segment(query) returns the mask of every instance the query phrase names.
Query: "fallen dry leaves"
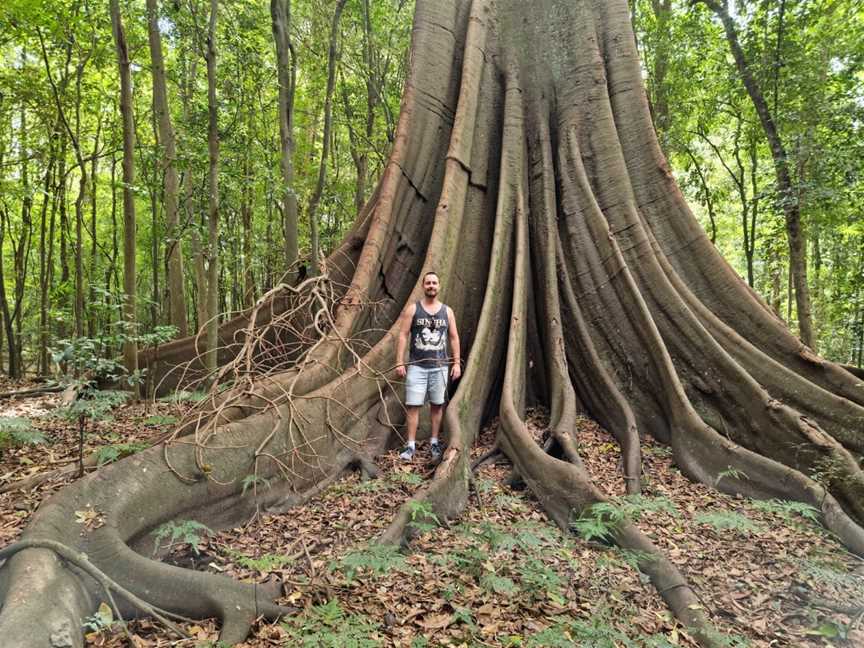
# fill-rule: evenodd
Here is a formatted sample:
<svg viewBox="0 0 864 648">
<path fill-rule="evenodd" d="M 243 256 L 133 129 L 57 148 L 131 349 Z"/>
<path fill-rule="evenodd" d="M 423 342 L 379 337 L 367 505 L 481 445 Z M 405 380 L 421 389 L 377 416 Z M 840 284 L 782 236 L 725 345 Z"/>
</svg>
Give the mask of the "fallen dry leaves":
<svg viewBox="0 0 864 648">
<path fill-rule="evenodd" d="M 201 539 L 198 556 L 181 544 L 167 560 L 250 582 L 281 584 L 283 603 L 299 612 L 280 623 L 259 623 L 243 647 L 300 645 L 413 646 L 659 646 L 694 645 L 685 630 L 675 623 L 653 586 L 631 566 L 627 555 L 552 528 L 532 494 L 507 487 L 507 463 L 487 464 L 477 472 L 474 492 L 462 517 L 418 536 L 404 552 L 368 549 L 402 504 L 433 472 L 423 446 L 416 461 L 406 466 L 392 453 L 380 458 L 381 478 L 364 483 L 352 474 L 314 500 L 283 515 L 259 517 L 248 524 Z M 828 534 L 795 511 L 726 496 L 687 480 L 673 465 L 667 450 L 646 440 L 644 454 L 645 496 L 667 500 L 675 507 L 642 515 L 637 523 L 687 575 L 708 614 L 733 645 L 768 646 L 864 645 L 860 607 L 864 601 L 864 563 L 844 551 Z M 88 632 L 88 645 L 111 647 L 203 646 L 218 640 L 218 627 L 212 619 L 185 625 L 189 640 L 173 638 L 151 620 L 131 622 L 128 637 L 117 628 Z M 74 450 L 75 428 L 31 411 L 35 425 L 55 441 L 51 446 L 20 449 L 3 454 L 0 473 L 6 481 L 69 459 Z M 613 438 L 590 419 L 579 419 L 580 450 L 587 467 L 608 496 L 623 495 L 620 454 Z M 120 408 L 110 426 L 100 426 L 87 442 L 93 444 L 154 438 L 164 429 L 140 423 L 149 416 L 178 414 L 170 406 L 159 404 L 147 410 L 139 405 Z M 0 545 L 12 542 L 43 498 L 67 481 L 69 476 L 28 491 L 0 495 Z M 471 455 L 477 458 L 494 446 L 495 423 L 483 431 Z M 545 419 L 541 411 L 528 418 L 537 440 L 543 440 Z M 81 524 L 98 524 L 97 511 L 81 511 Z M 52 396 L 31 406 L 50 409 Z"/>
</svg>

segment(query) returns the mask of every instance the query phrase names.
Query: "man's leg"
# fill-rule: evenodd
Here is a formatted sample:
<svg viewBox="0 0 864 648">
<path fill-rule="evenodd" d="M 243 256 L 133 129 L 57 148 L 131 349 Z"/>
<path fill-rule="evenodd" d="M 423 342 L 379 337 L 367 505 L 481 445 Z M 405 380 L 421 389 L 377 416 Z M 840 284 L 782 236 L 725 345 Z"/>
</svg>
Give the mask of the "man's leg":
<svg viewBox="0 0 864 648">
<path fill-rule="evenodd" d="M 444 404 L 430 404 L 431 432 L 431 438 L 430 442 L 433 444 L 438 443 L 439 432 L 444 410 Z"/>
<path fill-rule="evenodd" d="M 443 416 L 446 399 L 446 392 L 448 375 L 446 366 L 430 372 L 429 387 L 430 410 L 431 426 L 431 436 L 430 443 L 432 458 L 436 461 L 440 459 L 442 454 L 442 450 L 439 442 L 439 433 Z"/>
<path fill-rule="evenodd" d="M 432 438 L 429 440 L 433 443 L 438 443 L 438 432 L 441 428 L 441 421 L 444 417 L 444 407 L 443 402 L 441 405 L 437 405 L 430 403 L 429 406 L 429 416 L 432 420 Z"/>
<path fill-rule="evenodd" d="M 422 409 L 418 406 L 406 406 L 406 428 L 408 444 L 413 447 L 413 444 L 416 444 L 416 436 L 418 425 L 420 409 Z"/>
<path fill-rule="evenodd" d="M 406 381 L 406 422 L 407 444 L 400 456 L 404 461 L 413 459 L 416 447 L 416 435 L 418 426 L 420 409 L 425 400 L 428 386 L 427 376 L 421 368 L 410 365 L 407 370 Z"/>
<path fill-rule="evenodd" d="M 416 434 L 418 426 L 420 406 L 406 405 L 406 422 L 407 442 L 406 446 L 400 454 L 399 457 L 404 460 L 409 461 L 413 459 L 416 448 Z"/>
</svg>

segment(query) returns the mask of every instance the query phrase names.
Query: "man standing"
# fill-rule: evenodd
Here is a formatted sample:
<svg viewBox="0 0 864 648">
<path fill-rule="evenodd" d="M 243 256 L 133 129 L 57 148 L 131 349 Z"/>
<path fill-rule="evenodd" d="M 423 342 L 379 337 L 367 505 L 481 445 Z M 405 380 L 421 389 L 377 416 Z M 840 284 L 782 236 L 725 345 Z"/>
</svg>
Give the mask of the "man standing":
<svg viewBox="0 0 864 648">
<path fill-rule="evenodd" d="M 433 460 L 440 459 L 442 452 L 438 437 L 442 419 L 446 395 L 449 369 L 449 377 L 456 381 L 461 375 L 460 344 L 453 310 L 438 300 L 439 276 L 431 270 L 423 276 L 424 298 L 405 307 L 400 316 L 400 328 L 397 349 L 397 374 L 406 380 L 406 404 L 407 445 L 399 457 L 410 462 L 416 451 L 416 438 L 420 409 L 428 398 L 430 404 L 431 426 L 431 452 Z M 409 364 L 403 364 L 410 337 Z"/>
</svg>

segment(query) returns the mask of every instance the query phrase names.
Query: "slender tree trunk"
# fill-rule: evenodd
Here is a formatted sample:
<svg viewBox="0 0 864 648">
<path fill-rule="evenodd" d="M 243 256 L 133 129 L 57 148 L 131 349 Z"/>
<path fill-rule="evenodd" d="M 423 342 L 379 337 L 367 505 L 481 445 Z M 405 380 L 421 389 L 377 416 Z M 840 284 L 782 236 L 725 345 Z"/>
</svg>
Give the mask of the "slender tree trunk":
<svg viewBox="0 0 864 648">
<path fill-rule="evenodd" d="M 98 262 L 97 202 L 97 187 L 100 137 L 103 124 L 100 109 L 93 149 L 90 174 L 91 181 L 90 200 L 90 228 L 91 244 L 89 264 L 89 279 L 90 283 L 89 294 L 90 304 L 94 303 L 97 298 L 95 290 Z M 88 315 L 88 334 L 91 338 L 97 336 L 97 328 L 99 324 L 96 318 L 96 313 L 91 309 Z"/>
<path fill-rule="evenodd" d="M 123 350 L 125 368 L 131 376 L 138 371 L 137 342 L 131 337 L 137 333 L 136 318 L 136 218 L 133 187 L 135 180 L 134 155 L 135 139 L 135 130 L 132 97 L 131 71 L 125 32 L 122 24 L 119 7 L 119 0 L 110 0 L 110 11 L 120 79 L 120 109 L 123 127 L 123 198 L 124 230 L 123 244 L 124 262 L 124 296 L 123 311 L 127 335 Z M 132 387 L 137 397 L 138 389 L 137 384 Z"/>
<path fill-rule="evenodd" d="M 15 379 L 20 378 L 20 368 L 18 364 L 18 354 L 14 332 L 13 321 L 6 294 L 5 283 L 4 261 L 3 248 L 5 244 L 6 234 L 9 224 L 9 218 L 7 210 L 5 208 L 0 215 L 0 308 L 2 308 L 2 313 L 3 327 L 5 332 L 8 345 L 8 377 Z"/>
<path fill-rule="evenodd" d="M 375 61 L 372 39 L 372 29 L 369 0 L 363 0 L 362 6 L 363 14 L 363 54 L 366 78 L 366 93 L 365 146 L 359 149 L 359 154 L 355 162 L 357 175 L 355 189 L 354 207 L 358 214 L 365 206 L 368 178 L 369 156 L 368 152 L 374 131 L 375 119 L 375 112 L 378 101 L 378 97 L 373 80 Z"/>
<path fill-rule="evenodd" d="M 179 179 L 176 163 L 177 158 L 175 133 L 171 120 L 168 102 L 164 60 L 158 22 L 159 17 L 157 0 L 147 0 L 148 33 L 153 87 L 153 108 L 157 122 L 162 154 L 162 166 L 164 173 L 164 189 L 163 200 L 167 230 L 165 234 L 165 255 L 166 259 L 169 321 L 178 329 L 178 335 L 183 338 L 189 334 L 184 286 L 184 264 L 182 252 L 178 197 L 179 193 Z"/>
<path fill-rule="evenodd" d="M 332 123 L 332 103 L 335 84 L 335 78 L 339 21 L 347 0 L 337 0 L 331 24 L 328 52 L 328 73 L 324 107 L 324 125 L 322 139 L 322 147 L 317 181 L 307 209 L 310 228 L 311 249 L 310 268 L 310 273 L 317 275 L 319 271 L 319 233 L 317 211 L 325 187 L 327 166 L 331 135 Z"/>
<path fill-rule="evenodd" d="M 196 215 L 199 211 L 194 190 L 194 175 L 191 169 L 186 169 L 181 179 L 182 203 L 186 223 L 196 223 L 190 230 L 189 238 L 193 261 L 194 279 L 192 283 L 193 289 L 193 303 L 195 307 L 195 331 L 199 330 L 207 320 L 206 285 L 206 270 L 204 260 L 204 254 Z M 183 121 L 188 124 L 191 118 L 197 67 L 197 58 L 193 56 L 181 44 L 182 57 L 184 62 L 182 68 L 182 81 L 180 85 L 181 104 Z"/>
<path fill-rule="evenodd" d="M 81 59 L 76 66 L 75 136 L 72 141 L 79 169 L 79 181 L 78 190 L 75 201 L 75 244 L 74 253 L 75 275 L 74 308 L 75 337 L 84 337 L 84 302 L 83 239 L 84 205 L 87 198 L 88 178 L 86 163 L 81 146 L 81 137 L 80 133 L 82 93 L 81 88 L 84 70 L 88 58 Z"/>
<path fill-rule="evenodd" d="M 8 340 L 9 348 L 9 362 L 8 377 L 13 378 L 20 378 L 17 363 L 17 357 L 13 327 L 5 289 L 4 254 L 6 231 L 10 220 L 8 212 L 10 207 L 3 201 L 0 205 L 0 318 L 2 318 L 2 326 Z M 0 145 L 0 170 L 3 169 L 4 148 Z M 2 365 L 2 336 L 0 336 L 0 365 Z M 22 145 L 20 153 L 21 157 L 27 157 Z M 0 107 L 2 107 L 3 96 L 0 94 Z M 3 124 L 0 133 L 5 129 L 5 124 Z M 10 132 L 10 140 L 12 135 Z"/>
<path fill-rule="evenodd" d="M 749 140 L 748 147 L 750 174 L 751 196 L 749 230 L 748 241 L 749 239 L 748 264 L 748 279 L 751 287 L 755 286 L 754 279 L 754 263 L 756 247 L 757 233 L 757 226 L 759 214 L 760 197 L 758 179 L 759 159 L 757 145 L 757 140 L 755 134 L 751 132 L 748 136 Z"/>
<path fill-rule="evenodd" d="M 650 0 L 656 23 L 655 30 L 656 38 L 650 79 L 652 116 L 661 146 L 665 151 L 667 147 L 666 134 L 670 125 L 670 120 L 666 82 L 666 78 L 668 70 L 670 42 L 671 38 L 669 31 L 669 20 L 671 16 L 671 0 Z"/>
<path fill-rule="evenodd" d="M 24 192 L 21 209 L 21 227 L 17 246 L 14 250 L 14 303 L 12 316 L 15 332 L 14 344 L 10 344 L 9 350 L 10 358 L 10 370 L 13 365 L 11 356 L 15 356 L 14 365 L 17 370 L 16 378 L 23 376 L 22 325 L 23 302 L 31 247 L 32 227 L 32 214 L 33 200 L 30 183 L 29 156 L 29 134 L 27 126 L 27 113 L 23 103 L 20 112 L 20 123 L 19 127 L 21 147 L 21 179 Z M 10 238 L 12 233 L 10 228 Z"/>
<path fill-rule="evenodd" d="M 779 134 L 774 117 L 750 68 L 739 42 L 734 22 L 728 11 L 726 3 L 719 0 L 702 0 L 721 20 L 741 79 L 753 103 L 771 150 L 774 163 L 780 207 L 785 217 L 790 256 L 790 274 L 794 289 L 800 337 L 803 342 L 815 350 L 816 341 L 814 336 L 811 312 L 811 303 L 807 278 L 806 239 L 801 223 L 799 202 L 791 177 L 787 152 Z"/>
<path fill-rule="evenodd" d="M 60 119 L 68 135 L 74 151 L 79 172 L 79 186 L 75 204 L 76 232 L 75 255 L 75 265 L 76 269 L 74 311 L 75 335 L 79 337 L 83 336 L 83 313 L 84 309 L 83 288 L 83 263 L 82 259 L 83 243 L 83 207 L 86 196 L 88 174 L 80 143 L 80 112 L 82 97 L 81 88 L 84 71 L 93 49 L 82 53 L 76 65 L 76 77 L 75 131 L 66 116 L 61 97 L 61 88 L 65 88 L 65 76 L 62 80 L 59 88 L 54 79 L 41 30 L 37 30 L 44 65 Z M 61 210 L 61 263 L 63 267 L 63 282 L 68 281 L 69 275 L 65 241 L 67 235 L 65 202 L 64 198 Z M 67 66 L 72 49 L 67 49 Z M 61 336 L 65 331 L 65 326 L 61 325 Z"/>
<path fill-rule="evenodd" d="M 57 306 L 64 311 L 64 316 L 58 320 L 57 333 L 61 339 L 66 338 L 68 333 L 66 312 L 69 306 L 67 286 L 69 286 L 71 274 L 69 265 L 68 250 L 68 220 L 67 187 L 67 175 L 64 163 L 64 168 L 60 178 L 59 217 L 58 225 L 60 232 L 59 255 L 61 292 Z M 65 138 L 61 160 L 65 160 L 66 146 Z"/>
<path fill-rule="evenodd" d="M 151 232 L 150 266 L 151 274 L 151 295 L 149 307 L 150 317 L 150 326 L 154 328 L 159 324 L 159 306 L 161 302 L 159 279 L 159 256 L 160 242 L 163 235 L 160 229 L 159 209 L 160 203 L 159 199 L 160 193 L 158 189 L 159 179 L 159 165 L 157 161 L 159 156 L 158 150 L 160 145 L 158 128 L 156 122 L 155 113 L 152 117 L 152 126 L 154 134 L 154 144 L 152 172 L 152 176 L 148 185 L 148 192 L 150 200 Z"/>
<path fill-rule="evenodd" d="M 700 193 L 705 203 L 708 213 L 710 228 L 710 232 L 709 237 L 713 245 L 716 244 L 717 229 L 714 202 L 705 174 L 699 161 L 691 149 L 685 146 L 685 151 L 693 164 L 700 182 Z"/>
<path fill-rule="evenodd" d="M 253 207 L 253 180 L 250 157 L 248 150 L 244 157 L 243 184 L 241 192 L 241 204 L 240 211 L 242 223 L 242 274 L 243 296 L 242 303 L 244 308 L 249 308 L 254 304 L 255 296 L 255 288 L 252 264 L 253 252 L 253 227 L 252 223 Z M 251 109 L 249 122 L 251 127 Z"/>
<path fill-rule="evenodd" d="M 291 268 L 298 258 L 299 253 L 298 232 L 298 203 L 294 183 L 294 167 L 293 163 L 294 143 L 294 110 L 293 105 L 296 80 L 296 57 L 290 40 L 291 14 L 291 0 L 271 0 L 271 8 L 272 30 L 276 49 L 278 84 L 278 113 L 280 136 L 280 168 L 282 179 L 282 206 L 285 259 L 286 267 Z"/>
<path fill-rule="evenodd" d="M 208 214 L 207 277 L 207 300 L 206 351 L 205 366 L 209 374 L 214 374 L 217 367 L 218 343 L 219 285 L 218 255 L 219 251 L 219 186 L 218 182 L 219 160 L 218 110 L 216 92 L 217 56 L 216 35 L 218 0 L 211 0 L 206 54 L 208 95 L 208 150 L 209 160 L 208 183 L 209 201 Z"/>
<path fill-rule="evenodd" d="M 113 285 L 113 290 L 116 294 L 120 294 L 119 285 L 119 281 L 117 269 L 119 256 L 119 251 L 117 209 L 118 204 L 117 197 L 117 183 L 116 178 L 117 160 L 116 155 L 112 155 L 111 174 L 112 197 L 111 204 L 112 236 L 112 248 L 110 268 L 106 273 L 106 291 L 110 292 Z"/>
<path fill-rule="evenodd" d="M 54 244 L 57 225 L 57 217 L 59 212 L 61 226 L 61 246 L 65 240 L 62 233 L 65 216 L 65 195 L 67 146 L 65 137 L 58 132 L 58 137 L 61 141 L 54 187 L 53 198 L 47 237 L 47 252 L 45 280 L 41 286 L 40 305 L 40 352 L 43 371 L 47 374 L 49 370 L 48 349 L 48 342 L 50 338 L 50 327 L 48 315 L 49 309 L 49 293 L 55 277 L 54 258 Z M 68 267 L 63 256 L 61 260 L 61 274 L 65 271 L 68 277 Z M 63 326 L 61 317 L 61 327 Z"/>
<path fill-rule="evenodd" d="M 53 247 L 53 240 L 49 242 L 47 236 L 48 206 L 50 201 L 51 208 L 50 217 L 52 234 L 57 202 L 57 193 L 51 189 L 55 186 L 55 178 L 54 169 L 56 162 L 56 139 L 59 134 L 56 128 L 51 132 L 48 151 L 49 157 L 45 175 L 43 192 L 44 196 L 41 209 L 39 231 L 39 313 L 38 354 L 37 371 L 40 376 L 45 376 L 48 372 L 47 343 L 47 306 L 48 262 L 49 254 L 47 248 L 49 244 Z"/>
</svg>

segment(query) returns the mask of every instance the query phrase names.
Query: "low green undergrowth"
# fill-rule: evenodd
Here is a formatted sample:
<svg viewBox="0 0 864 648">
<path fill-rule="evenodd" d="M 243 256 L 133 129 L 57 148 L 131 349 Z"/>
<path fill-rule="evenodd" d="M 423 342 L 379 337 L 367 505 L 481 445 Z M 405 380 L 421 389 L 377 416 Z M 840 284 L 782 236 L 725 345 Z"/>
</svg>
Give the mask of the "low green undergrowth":
<svg viewBox="0 0 864 648">
<path fill-rule="evenodd" d="M 281 644 L 287 648 L 299 646 L 311 648 L 376 648 L 381 645 L 381 638 L 378 633 L 379 625 L 366 616 L 346 613 L 337 599 L 333 598 L 324 604 L 314 606 L 283 623 L 282 628 L 287 632 L 287 639 Z"/>
</svg>

